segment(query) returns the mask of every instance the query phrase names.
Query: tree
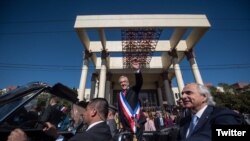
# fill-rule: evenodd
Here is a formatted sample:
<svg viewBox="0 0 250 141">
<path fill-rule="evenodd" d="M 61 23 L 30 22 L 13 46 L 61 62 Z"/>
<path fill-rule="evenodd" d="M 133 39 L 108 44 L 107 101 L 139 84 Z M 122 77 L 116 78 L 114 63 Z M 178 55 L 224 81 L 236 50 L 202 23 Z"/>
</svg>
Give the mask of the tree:
<svg viewBox="0 0 250 141">
<path fill-rule="evenodd" d="M 238 110 L 242 113 L 250 113 L 250 93 L 249 89 L 241 93 L 237 93 L 237 91 L 234 92 L 236 93 L 232 93 L 233 88 L 227 84 L 225 83 L 220 83 L 220 86 L 224 88 L 225 89 L 225 93 L 219 93 L 215 91 L 212 89 L 210 90 L 212 95 L 213 95 L 214 99 L 216 103 L 216 105 L 224 107 L 229 107 L 227 108 Z"/>
<path fill-rule="evenodd" d="M 223 88 L 226 94 L 227 93 L 231 93 L 231 94 L 235 93 L 235 92 L 234 88 L 229 85 L 230 84 L 224 83 L 219 83 L 218 86 L 223 87 Z"/>
</svg>

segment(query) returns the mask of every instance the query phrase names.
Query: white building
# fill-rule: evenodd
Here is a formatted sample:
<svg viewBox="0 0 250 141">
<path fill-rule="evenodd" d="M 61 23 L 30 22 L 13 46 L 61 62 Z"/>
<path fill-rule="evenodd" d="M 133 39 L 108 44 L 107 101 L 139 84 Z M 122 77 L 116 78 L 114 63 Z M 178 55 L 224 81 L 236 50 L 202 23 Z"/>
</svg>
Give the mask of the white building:
<svg viewBox="0 0 250 141">
<path fill-rule="evenodd" d="M 154 15 L 144 15 L 93 15 L 77 16 L 74 27 L 79 37 L 85 51 L 84 53 L 82 71 L 79 88 L 79 99 L 83 99 L 85 97 L 93 98 L 94 97 L 104 97 L 112 104 L 116 102 L 116 94 L 120 91 L 120 87 L 118 83 L 118 79 L 120 75 L 125 73 L 129 76 L 130 83 L 133 83 L 134 78 L 132 70 L 130 69 L 129 62 L 133 57 L 137 57 L 143 65 L 142 70 L 144 81 L 140 96 L 141 100 L 143 101 L 147 100 L 149 105 L 154 105 L 163 106 L 163 101 L 167 101 L 168 104 L 175 105 L 176 98 L 179 99 L 179 91 L 183 90 L 184 84 L 180 63 L 186 56 L 190 64 L 190 67 L 193 73 L 194 80 L 199 83 L 203 84 L 203 82 L 194 53 L 193 49 L 197 43 L 210 27 L 210 23 L 205 15 L 168 15 L 164 14 Z M 85 92 L 87 77 L 89 70 L 89 64 L 91 60 L 95 66 L 96 72 L 92 74 L 90 95 L 88 97 Z M 178 89 L 172 89 L 171 83 L 174 77 L 177 81 Z"/>
</svg>

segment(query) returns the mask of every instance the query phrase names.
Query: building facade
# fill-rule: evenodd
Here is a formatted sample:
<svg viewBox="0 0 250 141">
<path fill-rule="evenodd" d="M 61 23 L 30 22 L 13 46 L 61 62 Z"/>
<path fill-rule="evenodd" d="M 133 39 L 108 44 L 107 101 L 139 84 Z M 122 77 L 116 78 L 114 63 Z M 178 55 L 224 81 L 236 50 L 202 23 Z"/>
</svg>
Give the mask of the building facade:
<svg viewBox="0 0 250 141">
<path fill-rule="evenodd" d="M 87 76 L 90 71 L 89 68 L 90 61 L 95 65 L 95 72 L 92 74 L 90 94 L 88 96 L 89 100 L 94 97 L 105 97 L 110 103 L 115 104 L 116 102 L 116 97 L 120 90 L 120 86 L 118 80 L 120 75 L 126 74 L 128 77 L 132 86 L 134 83 L 134 78 L 132 69 L 130 67 L 129 62 L 134 58 L 138 58 L 142 66 L 141 70 L 143 75 L 144 81 L 141 92 L 140 98 L 144 106 L 151 106 L 176 105 L 176 101 L 180 96 L 179 92 L 183 89 L 184 85 L 180 63 L 186 58 L 189 62 L 195 82 L 203 84 L 203 82 L 194 53 L 194 48 L 197 43 L 210 27 L 210 23 L 205 15 L 169 15 L 163 14 L 149 15 L 143 14 L 141 15 L 91 15 L 77 16 L 74 27 L 84 49 L 82 70 L 78 92 L 80 99 L 86 98 L 85 92 L 87 80 Z M 177 88 L 172 88 L 171 83 L 175 77 L 177 84 Z"/>
</svg>

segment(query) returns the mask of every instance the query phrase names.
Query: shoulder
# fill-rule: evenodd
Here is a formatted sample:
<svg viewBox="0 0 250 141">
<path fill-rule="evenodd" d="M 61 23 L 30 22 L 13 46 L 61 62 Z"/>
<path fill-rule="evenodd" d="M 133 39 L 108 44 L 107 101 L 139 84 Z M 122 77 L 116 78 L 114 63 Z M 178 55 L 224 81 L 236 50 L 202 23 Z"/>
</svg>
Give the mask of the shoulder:
<svg viewBox="0 0 250 141">
<path fill-rule="evenodd" d="M 83 132 L 81 133 L 77 133 L 76 135 L 69 139 L 69 141 L 74 141 L 83 139 L 83 138 L 89 141 L 94 141 L 94 139 L 92 135 L 87 132 Z"/>
<path fill-rule="evenodd" d="M 208 106 L 212 108 L 212 114 L 215 116 L 230 115 L 234 116 L 239 114 L 237 114 L 237 113 L 230 109 L 225 107 L 210 106 Z"/>
<path fill-rule="evenodd" d="M 110 131 L 109 125 L 105 122 L 100 122 L 102 123 L 97 124 L 88 130 L 89 134 L 91 132 L 97 132 L 101 131 L 102 132 L 110 132 L 109 129 Z"/>
<path fill-rule="evenodd" d="M 108 127 L 108 126 L 106 122 L 102 122 L 98 124 L 95 126 Z"/>
<path fill-rule="evenodd" d="M 216 107 L 212 106 L 213 110 L 211 114 L 211 122 L 213 122 L 215 124 L 241 124 L 242 122 L 241 118 L 239 114 L 227 108 L 223 107 Z"/>
</svg>

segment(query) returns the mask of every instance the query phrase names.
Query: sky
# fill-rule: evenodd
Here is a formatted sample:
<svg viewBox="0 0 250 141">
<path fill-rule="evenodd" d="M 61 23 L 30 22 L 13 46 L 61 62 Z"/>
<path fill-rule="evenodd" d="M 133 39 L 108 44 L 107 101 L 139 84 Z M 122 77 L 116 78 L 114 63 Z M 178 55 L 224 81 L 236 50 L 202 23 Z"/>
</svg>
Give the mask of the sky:
<svg viewBox="0 0 250 141">
<path fill-rule="evenodd" d="M 250 1 L 248 0 L 90 0 L 0 0 L 0 89 L 10 86 L 22 85 L 34 81 L 41 81 L 52 85 L 59 82 L 73 88 L 78 88 L 80 81 L 83 54 L 84 48 L 79 39 L 74 29 L 74 23 L 77 15 L 131 14 L 205 14 L 210 22 L 211 27 L 196 45 L 195 50 L 196 58 L 204 83 L 210 83 L 216 86 L 217 84 L 222 83 L 232 84 L 238 82 L 243 82 L 250 83 Z M 188 62 L 185 59 L 181 65 L 183 78 L 185 83 L 194 81 Z M 94 71 L 94 66 L 90 64 L 89 71 Z M 90 88 L 90 81 L 88 76 L 87 87 Z"/>
</svg>

